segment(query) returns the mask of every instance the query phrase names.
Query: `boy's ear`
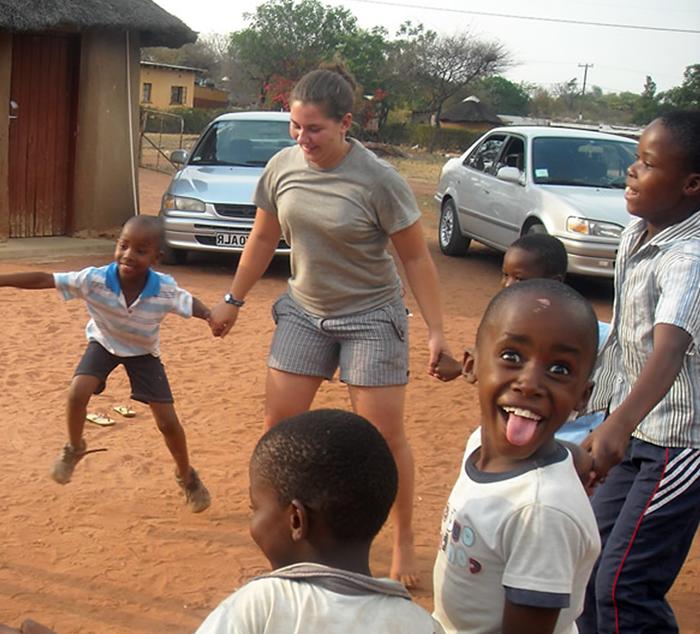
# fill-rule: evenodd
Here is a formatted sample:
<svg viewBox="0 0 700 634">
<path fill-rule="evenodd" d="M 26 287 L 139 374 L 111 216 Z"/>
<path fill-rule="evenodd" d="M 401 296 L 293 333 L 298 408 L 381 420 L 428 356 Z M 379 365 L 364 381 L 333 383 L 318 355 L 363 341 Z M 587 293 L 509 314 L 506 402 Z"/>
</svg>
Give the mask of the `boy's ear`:
<svg viewBox="0 0 700 634">
<path fill-rule="evenodd" d="M 463 356 L 462 365 L 462 374 L 465 379 L 470 383 L 474 384 L 477 382 L 477 378 L 475 368 L 475 360 L 474 353 L 469 349 L 465 349 Z"/>
<path fill-rule="evenodd" d="M 305 505 L 298 499 L 293 499 L 289 506 L 289 512 L 290 534 L 293 541 L 298 542 L 304 540 L 308 537 L 310 529 L 308 511 Z"/>
<path fill-rule="evenodd" d="M 700 173 L 691 173 L 686 179 L 684 187 L 684 194 L 688 196 L 695 196 L 700 195 Z"/>
<path fill-rule="evenodd" d="M 581 397 L 573 409 L 578 412 L 582 412 L 587 404 L 593 389 L 594 385 L 594 381 L 588 381 L 587 385 Z"/>
</svg>

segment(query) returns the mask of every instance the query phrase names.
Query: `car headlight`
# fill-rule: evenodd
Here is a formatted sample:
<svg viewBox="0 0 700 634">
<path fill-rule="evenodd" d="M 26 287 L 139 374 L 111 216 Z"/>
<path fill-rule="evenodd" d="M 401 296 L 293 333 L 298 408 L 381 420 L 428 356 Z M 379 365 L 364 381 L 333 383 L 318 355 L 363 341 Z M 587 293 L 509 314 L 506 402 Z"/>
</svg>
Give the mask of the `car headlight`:
<svg viewBox="0 0 700 634">
<path fill-rule="evenodd" d="M 198 199 L 179 196 L 175 196 L 170 194 L 164 194 L 161 207 L 164 212 L 175 210 L 181 211 L 200 212 L 205 212 L 206 208 L 205 203 Z"/>
<path fill-rule="evenodd" d="M 623 228 L 620 226 L 612 223 L 596 221 L 578 217 L 568 217 L 566 225 L 567 231 L 583 235 L 587 235 L 606 238 L 612 238 L 619 239 Z"/>
</svg>

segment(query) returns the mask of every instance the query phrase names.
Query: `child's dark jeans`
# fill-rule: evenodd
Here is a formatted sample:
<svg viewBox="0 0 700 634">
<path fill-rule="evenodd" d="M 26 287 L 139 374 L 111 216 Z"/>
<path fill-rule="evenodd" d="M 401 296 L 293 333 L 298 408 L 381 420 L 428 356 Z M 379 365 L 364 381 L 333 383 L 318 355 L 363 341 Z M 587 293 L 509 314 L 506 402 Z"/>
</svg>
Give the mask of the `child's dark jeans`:
<svg viewBox="0 0 700 634">
<path fill-rule="evenodd" d="M 700 449 L 661 447 L 633 438 L 622 463 L 611 470 L 605 482 L 596 491 L 592 503 L 601 534 L 602 550 L 588 585 L 584 612 L 577 622 L 581 634 L 669 634 L 679 632 L 672 610 L 665 597 L 684 563 L 700 520 Z"/>
</svg>

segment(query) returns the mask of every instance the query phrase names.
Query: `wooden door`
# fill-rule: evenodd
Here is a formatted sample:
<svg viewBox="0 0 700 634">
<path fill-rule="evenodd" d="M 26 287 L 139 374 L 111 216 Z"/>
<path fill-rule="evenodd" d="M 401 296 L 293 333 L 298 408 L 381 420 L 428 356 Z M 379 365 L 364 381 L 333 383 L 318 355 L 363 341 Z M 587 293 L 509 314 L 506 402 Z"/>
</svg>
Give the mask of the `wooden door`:
<svg viewBox="0 0 700 634">
<path fill-rule="evenodd" d="M 79 52 L 79 38 L 73 35 L 15 34 L 13 38 L 10 104 L 9 169 L 10 237 L 52 236 L 65 234 L 70 224 L 70 213 L 72 202 Z"/>
</svg>

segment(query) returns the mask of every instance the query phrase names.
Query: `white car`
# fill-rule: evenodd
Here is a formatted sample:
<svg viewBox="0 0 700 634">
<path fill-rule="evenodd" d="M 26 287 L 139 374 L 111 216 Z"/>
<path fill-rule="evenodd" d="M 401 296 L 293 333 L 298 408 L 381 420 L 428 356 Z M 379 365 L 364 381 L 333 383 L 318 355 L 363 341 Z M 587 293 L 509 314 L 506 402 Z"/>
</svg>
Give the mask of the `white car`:
<svg viewBox="0 0 700 634">
<path fill-rule="evenodd" d="M 184 262 L 189 251 L 241 252 L 250 234 L 256 212 L 253 197 L 257 183 L 269 159 L 282 148 L 295 144 L 289 134 L 289 112 L 260 111 L 223 114 L 213 120 L 205 129 L 189 154 L 184 150 L 175 150 L 171 155 L 171 161 L 183 165 L 175 175 L 162 199 L 160 214 L 164 218 L 165 241 L 163 262 L 172 264 Z M 276 253 L 288 254 L 291 248 L 281 238 Z"/>
<path fill-rule="evenodd" d="M 514 126 L 495 128 L 485 134 L 458 158 L 450 159 L 443 167 L 436 195 L 440 212 L 438 239 L 443 254 L 455 256 L 466 254 L 471 238 L 503 252 L 519 237 L 527 233 L 546 232 L 558 238 L 564 243 L 568 256 L 568 272 L 591 276 L 612 277 L 616 252 L 621 232 L 630 220 L 624 200 L 626 170 L 635 160 L 637 141 L 616 135 L 569 128 Z"/>
</svg>

